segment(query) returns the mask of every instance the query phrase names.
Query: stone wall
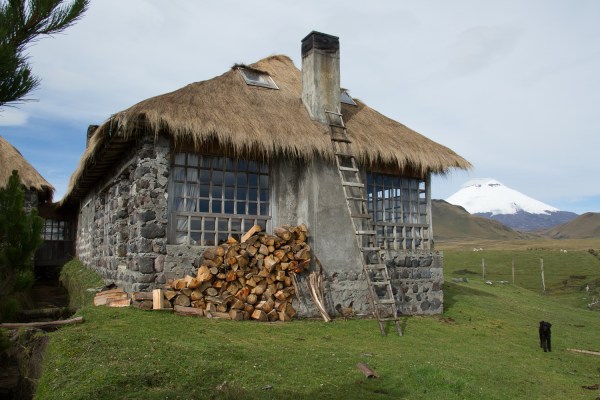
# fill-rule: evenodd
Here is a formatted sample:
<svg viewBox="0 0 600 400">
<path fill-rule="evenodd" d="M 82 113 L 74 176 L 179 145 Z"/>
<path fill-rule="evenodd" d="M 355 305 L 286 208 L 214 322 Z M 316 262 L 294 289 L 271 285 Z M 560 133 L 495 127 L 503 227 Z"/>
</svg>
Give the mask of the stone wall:
<svg viewBox="0 0 600 400">
<path fill-rule="evenodd" d="M 194 274 L 201 261 L 202 247 L 168 244 L 168 198 L 171 143 L 167 138 L 146 137 L 137 141 L 130 152 L 114 170 L 82 204 L 79 215 L 77 242 L 77 254 L 84 263 L 93 267 L 109 282 L 113 282 L 129 291 L 148 290 L 162 285 L 169 279 Z M 322 261 L 326 307 L 331 315 L 335 315 L 335 304 L 346 306 L 353 300 L 356 313 L 367 315 L 371 313 L 367 287 L 360 261 L 360 254 L 356 246 L 352 224 L 349 218 L 337 171 L 333 165 L 318 159 L 309 164 L 296 164 L 288 161 L 274 160 L 271 168 L 272 226 L 306 224 L 309 228 L 309 241 L 314 255 Z M 442 273 L 443 258 L 438 253 L 406 252 L 390 255 L 388 264 L 397 301 L 402 314 L 434 314 L 443 312 Z M 319 316 L 305 288 L 306 276 L 300 276 L 301 300 L 294 300 L 300 316 Z"/>
<path fill-rule="evenodd" d="M 107 282 L 113 282 L 128 290 L 146 290 L 165 282 L 162 270 L 166 253 L 167 228 L 168 179 L 170 159 L 170 147 L 169 140 L 163 137 L 146 137 L 136 142 L 134 147 L 121 164 L 115 167 L 112 175 L 97 186 L 98 189 L 84 200 L 79 214 L 76 247 L 78 257 L 86 264 L 96 269 Z"/>
</svg>

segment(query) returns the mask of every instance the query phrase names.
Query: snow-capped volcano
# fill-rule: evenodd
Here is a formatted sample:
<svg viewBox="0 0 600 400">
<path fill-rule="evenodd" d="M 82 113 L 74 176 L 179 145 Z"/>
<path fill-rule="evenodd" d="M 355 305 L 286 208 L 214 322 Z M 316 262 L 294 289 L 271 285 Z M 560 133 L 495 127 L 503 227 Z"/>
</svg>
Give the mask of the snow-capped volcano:
<svg viewBox="0 0 600 400">
<path fill-rule="evenodd" d="M 497 180 L 486 178 L 488 179 L 473 179 L 464 184 L 461 189 L 445 200 L 449 203 L 462 206 L 471 214 L 491 213 L 491 215 L 506 214 L 515 214 L 520 211 L 535 214 L 544 214 L 548 215 L 551 212 L 561 211 L 556 208 L 525 195 L 504 185 Z"/>
<path fill-rule="evenodd" d="M 474 179 L 465 183 L 461 189 L 446 200 L 450 204 L 461 206 L 470 213 L 496 220 L 511 228 L 524 231 L 528 231 L 549 228 L 569 221 L 577 217 L 577 214 L 560 210 L 554 207 L 534 199 L 506 186 L 494 179 Z"/>
</svg>

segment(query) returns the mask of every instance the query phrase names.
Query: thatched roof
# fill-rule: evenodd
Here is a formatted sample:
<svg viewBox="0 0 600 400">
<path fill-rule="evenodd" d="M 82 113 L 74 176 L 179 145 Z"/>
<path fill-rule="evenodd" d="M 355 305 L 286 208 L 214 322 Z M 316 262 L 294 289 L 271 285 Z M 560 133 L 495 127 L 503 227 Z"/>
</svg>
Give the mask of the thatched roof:
<svg viewBox="0 0 600 400">
<path fill-rule="evenodd" d="M 13 170 L 17 170 L 21 179 L 23 185 L 27 188 L 37 191 L 43 200 L 51 201 L 54 187 L 43 178 L 39 173 L 22 155 L 13 145 L 0 136 L 0 188 L 4 188 L 8 182 Z"/>
<path fill-rule="evenodd" d="M 65 199 L 82 194 L 86 189 L 80 187 L 90 172 L 102 177 L 101 166 L 110 164 L 111 155 L 127 147 L 126 142 L 140 134 L 169 135 L 176 143 L 188 143 L 199 149 L 210 143 L 217 143 L 230 154 L 239 156 L 251 154 L 265 159 L 284 157 L 309 161 L 317 155 L 333 161 L 333 154 L 327 126 L 311 120 L 301 98 L 301 73 L 287 56 L 275 55 L 264 59 L 248 67 L 269 73 L 278 86 L 279 90 L 246 85 L 235 67 L 221 76 L 205 81 L 193 83 L 173 92 L 150 98 L 114 115 L 96 130 L 73 176 Z M 410 170 L 421 176 L 428 172 L 445 173 L 454 168 L 468 169 L 472 165 L 453 151 L 382 115 L 358 100 L 358 106 L 343 105 L 342 110 L 350 136 L 353 140 L 355 154 L 361 163 L 372 166 L 384 166 L 402 171 Z M 111 153 L 108 148 L 112 144 L 117 147 Z M 93 179 L 88 177 L 89 185 Z"/>
</svg>

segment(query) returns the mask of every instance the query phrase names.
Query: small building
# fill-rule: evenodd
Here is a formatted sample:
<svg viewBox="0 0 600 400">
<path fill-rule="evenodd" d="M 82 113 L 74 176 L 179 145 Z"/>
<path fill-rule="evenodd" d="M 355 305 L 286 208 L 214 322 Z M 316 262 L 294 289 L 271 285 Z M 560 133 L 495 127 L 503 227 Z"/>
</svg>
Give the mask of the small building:
<svg viewBox="0 0 600 400">
<path fill-rule="evenodd" d="M 72 230 L 73 217 L 65 216 L 65 211 L 57 212 L 55 207 L 52 203 L 54 188 L 22 155 L 13 145 L 0 136 L 0 187 L 5 187 L 13 170 L 17 170 L 23 185 L 25 197 L 25 209 L 30 210 L 37 207 L 39 215 L 45 219 L 45 224 L 43 233 L 45 241 L 41 248 L 36 252 L 35 261 L 36 272 L 41 273 L 43 269 L 60 266 L 66 261 L 72 258 L 74 254 L 74 245 Z"/>
<path fill-rule="evenodd" d="M 341 111 L 366 187 L 369 208 L 377 233 L 377 245 L 387 250 L 395 296 L 402 314 L 431 314 L 443 311 L 443 258 L 433 247 L 431 212 L 431 174 L 445 174 L 454 168 L 465 169 L 471 165 L 456 153 L 366 106 L 340 87 L 339 41 L 337 37 L 312 31 L 302 42 L 302 70 L 298 70 L 288 56 L 274 55 L 250 65 L 236 65 L 218 77 L 188 85 L 173 92 L 150 98 L 114 115 L 88 133 L 90 140 L 61 205 L 77 209 L 76 251 L 79 258 L 109 280 L 129 290 L 148 290 L 196 269 L 203 248 L 225 242 L 229 236 L 239 237 L 256 223 L 269 231 L 275 226 L 306 224 L 310 232 L 310 246 L 324 267 L 326 305 L 332 313 L 334 304 L 354 302 L 355 311 L 368 313 L 367 286 L 362 276 L 360 257 L 334 157 L 325 110 Z M 317 315 L 309 300 L 296 306 L 301 315 Z"/>
</svg>

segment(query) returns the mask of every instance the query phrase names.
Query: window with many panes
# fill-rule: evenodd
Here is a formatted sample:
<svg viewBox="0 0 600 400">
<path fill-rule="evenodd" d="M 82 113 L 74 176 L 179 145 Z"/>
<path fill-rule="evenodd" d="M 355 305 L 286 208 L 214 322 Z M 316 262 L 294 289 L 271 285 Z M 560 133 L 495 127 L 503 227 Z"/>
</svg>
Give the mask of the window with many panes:
<svg viewBox="0 0 600 400">
<path fill-rule="evenodd" d="M 430 228 L 427 201 L 426 183 L 423 179 L 407 178 L 391 175 L 367 172 L 367 196 L 368 210 L 372 217 L 376 232 L 377 245 L 391 250 L 414 249 L 430 249 Z"/>
<path fill-rule="evenodd" d="M 49 241 L 63 241 L 72 240 L 72 236 L 71 232 L 70 225 L 67 221 L 63 221 L 50 219 L 46 219 L 44 225 L 43 236 L 44 240 Z"/>
<path fill-rule="evenodd" d="M 266 229 L 270 216 L 269 185 L 269 169 L 268 164 L 250 160 L 235 159 L 226 157 L 188 153 L 176 153 L 171 174 L 172 187 L 171 221 L 171 242 L 178 244 L 186 244 L 210 246 L 222 243 L 230 236 L 238 239 L 254 225 L 259 225 Z"/>
</svg>

